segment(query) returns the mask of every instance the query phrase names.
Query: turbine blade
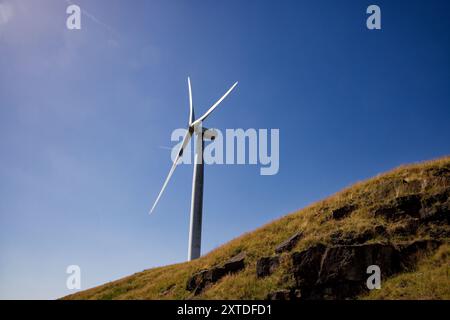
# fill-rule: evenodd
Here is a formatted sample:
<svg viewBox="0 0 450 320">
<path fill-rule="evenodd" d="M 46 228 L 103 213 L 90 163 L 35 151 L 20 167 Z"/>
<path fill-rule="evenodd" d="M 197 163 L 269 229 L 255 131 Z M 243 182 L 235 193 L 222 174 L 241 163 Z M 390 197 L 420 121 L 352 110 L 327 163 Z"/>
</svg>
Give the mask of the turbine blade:
<svg viewBox="0 0 450 320">
<path fill-rule="evenodd" d="M 175 170 L 179 160 L 181 157 L 183 152 L 182 152 L 188 143 L 190 139 L 191 135 L 192 134 L 188 131 L 185 136 L 183 140 L 182 144 L 179 150 L 176 158 L 172 165 L 172 166 L 167 177 L 159 194 L 150 211 L 150 215 L 152 213 L 158 202 L 168 183 L 174 171 Z"/>
<path fill-rule="evenodd" d="M 234 83 L 232 87 L 211 107 L 210 108 L 205 114 L 193 122 L 192 125 L 196 125 L 208 117 L 209 114 L 223 101 L 236 86 L 239 83 L 237 82 L 235 83 Z"/>
<path fill-rule="evenodd" d="M 188 76 L 188 80 L 189 98 L 189 105 L 190 109 L 189 118 L 189 126 L 193 123 L 194 119 L 194 112 L 192 96 L 192 91 L 190 78 Z"/>
</svg>

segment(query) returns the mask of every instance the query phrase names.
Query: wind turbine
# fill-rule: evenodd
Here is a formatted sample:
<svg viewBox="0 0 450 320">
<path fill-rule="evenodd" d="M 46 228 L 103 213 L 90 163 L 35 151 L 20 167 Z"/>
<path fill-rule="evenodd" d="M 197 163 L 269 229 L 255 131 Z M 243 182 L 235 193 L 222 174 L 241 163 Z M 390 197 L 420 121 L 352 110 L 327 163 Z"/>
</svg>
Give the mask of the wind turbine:
<svg viewBox="0 0 450 320">
<path fill-rule="evenodd" d="M 215 103 L 211 106 L 205 114 L 197 119 L 195 119 L 190 78 L 188 76 L 189 103 L 190 111 L 189 115 L 188 130 L 184 137 L 176 158 L 172 166 L 160 192 L 150 212 L 151 214 L 156 206 L 170 179 L 192 135 L 196 135 L 196 148 L 193 175 L 191 204 L 190 215 L 190 225 L 189 240 L 188 259 L 189 261 L 200 257 L 202 216 L 203 194 L 204 166 L 203 161 L 204 140 L 214 140 L 215 136 L 211 131 L 203 127 L 202 123 L 232 91 L 239 82 L 234 83 L 228 91 Z"/>
</svg>

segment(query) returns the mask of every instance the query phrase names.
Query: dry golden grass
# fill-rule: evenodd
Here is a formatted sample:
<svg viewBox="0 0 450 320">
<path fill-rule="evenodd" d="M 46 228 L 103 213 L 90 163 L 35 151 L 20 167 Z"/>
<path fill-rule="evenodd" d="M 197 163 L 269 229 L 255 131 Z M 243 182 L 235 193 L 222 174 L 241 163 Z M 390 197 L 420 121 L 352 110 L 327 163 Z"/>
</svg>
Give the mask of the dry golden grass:
<svg viewBox="0 0 450 320">
<path fill-rule="evenodd" d="M 257 259 L 263 256 L 272 255 L 276 246 L 296 232 L 301 230 L 304 235 L 293 250 L 300 250 L 317 243 L 329 243 L 331 235 L 337 231 L 347 232 L 361 232 L 379 224 L 389 230 L 398 226 L 372 214 L 374 208 L 396 197 L 411 194 L 433 194 L 450 187 L 448 177 L 443 177 L 442 172 L 450 170 L 450 156 L 440 159 L 401 167 L 363 182 L 360 182 L 310 206 L 269 223 L 249 233 L 243 235 L 225 244 L 194 261 L 146 270 L 110 283 L 65 297 L 67 299 L 253 299 L 263 299 L 270 291 L 289 287 L 294 281 L 289 275 L 290 261 L 284 253 L 282 267 L 269 277 L 257 280 L 255 273 Z M 372 295 L 368 298 L 401 298 L 401 291 L 411 299 L 449 298 L 450 288 L 444 285 L 433 291 L 430 287 L 418 290 L 424 280 L 432 285 L 427 277 L 442 277 L 439 267 L 432 269 L 433 264 L 421 267 L 431 271 L 423 279 L 415 272 L 398 276 L 385 283 L 386 289 Z M 242 250 L 247 253 L 245 269 L 237 274 L 226 276 L 212 287 L 195 297 L 185 289 L 187 280 L 196 271 L 222 263 Z M 331 211 L 345 204 L 355 204 L 359 208 L 349 216 L 341 220 L 331 219 Z M 419 238 L 429 238 L 429 229 L 418 229 L 418 234 L 396 238 L 379 237 L 369 240 L 378 242 L 400 240 L 413 240 Z M 399 283 L 406 283 L 405 287 L 399 287 Z"/>
</svg>

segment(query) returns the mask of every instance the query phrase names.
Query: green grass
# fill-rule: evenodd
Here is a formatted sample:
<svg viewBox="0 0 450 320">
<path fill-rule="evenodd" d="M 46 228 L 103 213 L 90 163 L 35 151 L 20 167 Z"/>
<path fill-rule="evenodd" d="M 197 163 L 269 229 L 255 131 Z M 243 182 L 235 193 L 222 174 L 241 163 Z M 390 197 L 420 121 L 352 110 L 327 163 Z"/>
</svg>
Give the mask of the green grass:
<svg viewBox="0 0 450 320">
<path fill-rule="evenodd" d="M 290 273 L 290 260 L 288 254 L 282 255 L 282 265 L 272 276 L 262 279 L 257 279 L 255 273 L 257 259 L 263 256 L 272 255 L 276 246 L 296 232 L 301 230 L 304 236 L 292 251 L 301 250 L 317 243 L 329 244 L 331 235 L 337 231 L 344 233 L 354 232 L 358 233 L 378 225 L 385 227 L 390 236 L 377 236 L 369 242 L 404 241 L 429 238 L 433 228 L 448 228 L 448 226 L 420 226 L 417 233 L 401 236 L 391 232 L 400 226 L 402 222 L 392 223 L 380 217 L 376 217 L 371 213 L 379 206 L 398 196 L 413 194 L 430 195 L 450 189 L 450 156 L 440 159 L 401 167 L 363 182 L 358 183 L 325 199 L 296 212 L 289 214 L 241 236 L 225 244 L 194 261 L 150 269 L 110 283 L 65 297 L 65 299 L 242 299 L 264 299 L 268 292 L 289 287 L 294 282 Z M 446 253 L 441 255 L 446 258 L 432 258 L 423 261 L 418 270 L 396 276 L 384 283 L 383 289 L 372 293 L 364 298 L 375 299 L 395 299 L 399 298 L 422 299 L 449 299 L 450 289 L 444 277 L 445 262 L 448 266 L 448 246 Z M 245 269 L 237 274 L 226 276 L 212 287 L 195 297 L 185 289 L 187 279 L 196 271 L 222 263 L 240 251 L 245 251 L 247 255 Z M 346 204 L 355 204 L 359 208 L 349 216 L 341 220 L 331 219 L 331 210 Z M 435 261 L 442 261 L 441 266 Z"/>
</svg>

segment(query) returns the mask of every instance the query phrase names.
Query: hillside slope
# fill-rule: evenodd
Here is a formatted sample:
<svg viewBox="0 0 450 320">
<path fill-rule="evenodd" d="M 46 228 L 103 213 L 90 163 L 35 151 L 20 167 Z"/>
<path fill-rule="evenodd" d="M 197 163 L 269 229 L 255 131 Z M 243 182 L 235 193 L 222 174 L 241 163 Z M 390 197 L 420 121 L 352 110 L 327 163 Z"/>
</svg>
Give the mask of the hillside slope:
<svg viewBox="0 0 450 320">
<path fill-rule="evenodd" d="M 355 298 L 378 299 L 450 299 L 450 156 L 432 161 L 400 167 L 390 172 L 356 184 L 338 193 L 299 211 L 285 216 L 254 231 L 243 235 L 216 249 L 195 261 L 146 270 L 116 281 L 68 296 L 63 299 L 300 299 L 332 299 Z M 379 265 L 382 276 L 381 290 L 368 291 L 366 284 L 368 265 Z"/>
</svg>

